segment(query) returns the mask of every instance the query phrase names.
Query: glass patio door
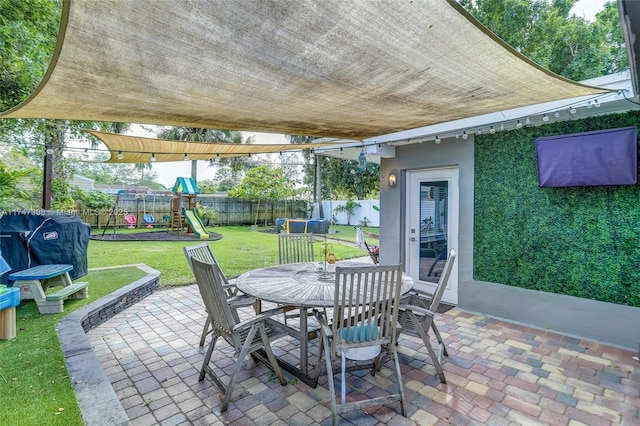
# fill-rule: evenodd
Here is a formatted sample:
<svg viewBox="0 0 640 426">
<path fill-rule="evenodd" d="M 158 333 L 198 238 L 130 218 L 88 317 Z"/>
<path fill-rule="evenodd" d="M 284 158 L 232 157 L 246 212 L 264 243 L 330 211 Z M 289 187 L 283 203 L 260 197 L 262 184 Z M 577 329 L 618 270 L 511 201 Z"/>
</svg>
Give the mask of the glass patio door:
<svg viewBox="0 0 640 426">
<path fill-rule="evenodd" d="M 442 169 L 424 170 L 408 172 L 407 200 L 408 204 L 406 245 L 407 261 L 407 270 L 416 282 L 416 287 L 428 291 L 434 290 L 446 261 L 448 253 L 451 248 L 457 250 L 458 228 L 458 168 L 444 168 Z M 455 265 L 452 275 L 442 300 L 449 303 L 457 303 L 457 265 Z"/>
</svg>

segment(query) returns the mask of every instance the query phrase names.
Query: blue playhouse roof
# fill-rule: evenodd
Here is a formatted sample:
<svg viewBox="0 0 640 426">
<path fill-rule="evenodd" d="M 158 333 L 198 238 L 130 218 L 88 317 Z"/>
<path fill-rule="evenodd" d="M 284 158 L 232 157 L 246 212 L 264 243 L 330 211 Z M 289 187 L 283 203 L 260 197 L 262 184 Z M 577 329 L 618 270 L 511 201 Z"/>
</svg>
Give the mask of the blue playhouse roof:
<svg viewBox="0 0 640 426">
<path fill-rule="evenodd" d="M 178 177 L 176 181 L 172 190 L 174 193 L 191 194 L 199 194 L 199 191 L 197 187 L 196 181 L 194 178 Z"/>
</svg>

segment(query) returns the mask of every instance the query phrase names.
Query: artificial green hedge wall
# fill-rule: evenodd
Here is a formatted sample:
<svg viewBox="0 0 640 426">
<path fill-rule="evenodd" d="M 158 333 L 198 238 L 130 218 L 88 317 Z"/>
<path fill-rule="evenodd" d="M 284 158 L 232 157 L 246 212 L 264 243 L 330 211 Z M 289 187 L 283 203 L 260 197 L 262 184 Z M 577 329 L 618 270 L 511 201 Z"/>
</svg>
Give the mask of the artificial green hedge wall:
<svg viewBox="0 0 640 426">
<path fill-rule="evenodd" d="M 640 111 L 611 115 L 557 123 L 476 137 L 475 145 L 474 279 L 530 289 L 640 307 L 640 185 L 561 188 L 542 188 L 538 187 L 535 139 L 542 137 L 632 126 L 640 127 Z"/>
</svg>

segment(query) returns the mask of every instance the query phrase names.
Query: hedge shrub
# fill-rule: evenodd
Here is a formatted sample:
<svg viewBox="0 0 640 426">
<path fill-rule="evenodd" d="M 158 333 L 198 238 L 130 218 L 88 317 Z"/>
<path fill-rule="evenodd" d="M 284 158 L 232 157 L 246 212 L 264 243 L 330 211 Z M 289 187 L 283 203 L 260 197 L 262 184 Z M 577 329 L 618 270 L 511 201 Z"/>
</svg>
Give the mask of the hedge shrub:
<svg viewBox="0 0 640 426">
<path fill-rule="evenodd" d="M 530 289 L 640 307 L 640 185 L 560 188 L 542 188 L 538 186 L 535 140 L 541 137 L 633 126 L 639 127 L 640 112 L 634 111 L 623 114 L 615 114 L 485 135 L 476 136 L 475 144 L 474 279 Z"/>
</svg>

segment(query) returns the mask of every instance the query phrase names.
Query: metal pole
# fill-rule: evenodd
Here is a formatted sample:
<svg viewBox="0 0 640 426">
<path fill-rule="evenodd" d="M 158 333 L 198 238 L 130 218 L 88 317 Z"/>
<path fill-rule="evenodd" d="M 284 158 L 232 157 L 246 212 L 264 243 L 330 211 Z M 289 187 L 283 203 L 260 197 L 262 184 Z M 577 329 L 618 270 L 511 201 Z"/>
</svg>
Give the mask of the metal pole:
<svg viewBox="0 0 640 426">
<path fill-rule="evenodd" d="M 52 191 L 51 187 L 52 173 L 52 165 L 53 147 L 51 144 L 47 144 L 45 151 L 44 163 L 43 182 L 43 191 L 42 208 L 45 210 L 49 210 L 51 206 Z"/>
</svg>

